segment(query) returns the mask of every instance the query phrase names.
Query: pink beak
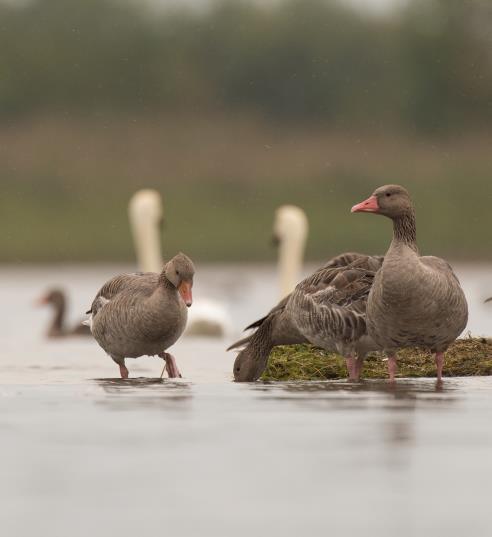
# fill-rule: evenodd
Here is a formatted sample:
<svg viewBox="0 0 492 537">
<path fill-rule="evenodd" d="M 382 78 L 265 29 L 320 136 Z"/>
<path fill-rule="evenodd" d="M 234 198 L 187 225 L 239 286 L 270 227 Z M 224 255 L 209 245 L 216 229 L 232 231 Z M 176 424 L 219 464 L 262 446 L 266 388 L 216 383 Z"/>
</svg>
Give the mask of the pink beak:
<svg viewBox="0 0 492 537">
<path fill-rule="evenodd" d="M 37 307 L 48 304 L 49 301 L 48 300 L 47 296 L 42 296 L 34 301 L 33 304 L 33 305 Z"/>
<path fill-rule="evenodd" d="M 378 201 L 376 196 L 372 195 L 372 196 L 358 204 L 353 206 L 351 209 L 351 213 L 358 212 L 370 212 L 375 213 L 379 212 L 379 208 Z"/>
<path fill-rule="evenodd" d="M 178 290 L 181 296 L 187 307 L 190 307 L 192 304 L 192 282 L 188 281 L 182 281 L 178 287 Z"/>
</svg>

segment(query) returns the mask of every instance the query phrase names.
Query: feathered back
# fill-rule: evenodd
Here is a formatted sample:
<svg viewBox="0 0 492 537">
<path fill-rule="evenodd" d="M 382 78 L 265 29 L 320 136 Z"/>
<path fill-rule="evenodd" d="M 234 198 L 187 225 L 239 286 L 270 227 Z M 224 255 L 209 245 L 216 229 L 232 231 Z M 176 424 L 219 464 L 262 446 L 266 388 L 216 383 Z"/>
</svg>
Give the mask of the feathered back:
<svg viewBox="0 0 492 537">
<path fill-rule="evenodd" d="M 325 347 L 329 347 L 343 354 L 347 352 L 354 352 L 359 340 L 366 334 L 365 316 L 368 296 L 376 273 L 374 269 L 378 269 L 382 263 L 379 259 L 366 256 L 360 256 L 346 266 L 330 266 L 320 269 L 311 276 L 302 281 L 295 289 L 285 309 L 301 333 L 314 344 Z"/>
</svg>

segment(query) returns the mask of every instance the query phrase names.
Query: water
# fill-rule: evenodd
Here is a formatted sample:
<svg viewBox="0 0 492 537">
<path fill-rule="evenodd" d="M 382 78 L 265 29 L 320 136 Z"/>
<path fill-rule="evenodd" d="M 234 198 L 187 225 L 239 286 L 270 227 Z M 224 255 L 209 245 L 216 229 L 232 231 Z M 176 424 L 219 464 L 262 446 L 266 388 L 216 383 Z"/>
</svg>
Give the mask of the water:
<svg viewBox="0 0 492 537">
<path fill-rule="evenodd" d="M 447 379 L 439 389 L 432 379 L 400 380 L 394 389 L 383 380 L 354 385 L 345 382 L 253 384 L 239 385 L 230 382 L 233 355 L 222 350 L 237 333 L 220 342 L 187 338 L 172 349 L 186 378 L 181 381 L 156 381 L 162 365 L 156 357 L 128 361 L 131 381 L 116 380 L 117 368 L 90 338 L 48 342 L 42 335 L 49 314 L 31 307 L 32 300 L 51 283 L 63 284 L 71 293 L 71 322 L 82 312 L 99 284 L 120 268 L 107 266 L 95 267 L 0 268 L 1 321 L 0 404 L 1 443 L 0 520 L 3 535 L 33 535 L 67 536 L 151 534 L 158 531 L 172 536 L 313 535 L 423 536 L 432 534 L 462 537 L 465 532 L 477 537 L 490 535 L 489 492 L 492 469 L 492 382 L 489 378 Z M 240 327 L 268 309 L 275 297 L 274 271 L 269 267 L 204 267 L 195 293 L 197 300 L 206 295 L 219 299 L 228 309 L 233 327 Z M 487 334 L 492 318 L 492 308 L 480 304 L 492 287 L 489 267 L 461 267 L 459 271 L 471 306 L 470 329 L 474 334 Z"/>
</svg>

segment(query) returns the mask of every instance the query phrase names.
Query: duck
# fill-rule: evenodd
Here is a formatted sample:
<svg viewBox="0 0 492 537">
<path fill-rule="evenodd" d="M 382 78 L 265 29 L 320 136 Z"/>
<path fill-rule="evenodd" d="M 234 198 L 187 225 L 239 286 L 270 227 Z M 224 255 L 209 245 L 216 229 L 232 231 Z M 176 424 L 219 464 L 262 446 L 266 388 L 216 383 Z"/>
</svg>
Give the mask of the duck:
<svg viewBox="0 0 492 537">
<path fill-rule="evenodd" d="M 67 328 L 65 324 L 66 305 L 67 301 L 65 292 L 62 289 L 54 288 L 49 290 L 41 297 L 36 301 L 37 305 L 50 305 L 54 311 L 54 315 L 46 333 L 46 336 L 50 338 L 58 338 L 70 336 L 90 336 L 91 334 L 89 327 L 84 325 L 82 321 L 71 328 Z"/>
<path fill-rule="evenodd" d="M 90 316 L 88 324 L 94 337 L 98 343 L 119 367 L 121 378 L 126 379 L 130 375 L 125 363 L 125 358 L 136 358 L 144 355 L 157 356 L 166 361 L 160 377 L 167 371 L 169 378 L 181 377 L 174 356 L 165 351 L 180 338 L 184 331 L 187 320 L 187 310 L 192 304 L 192 290 L 195 268 L 191 259 L 183 253 L 179 253 L 166 263 L 160 273 L 152 272 L 142 272 L 118 275 L 106 282 L 97 293 L 88 312 Z"/>
<path fill-rule="evenodd" d="M 278 248 L 278 272 L 280 300 L 291 293 L 300 279 L 303 263 L 305 249 L 309 228 L 308 220 L 305 212 L 300 207 L 289 204 L 278 207 L 275 212 L 273 228 L 273 242 Z"/>
<path fill-rule="evenodd" d="M 153 189 L 142 189 L 134 193 L 129 202 L 128 209 L 129 218 L 137 260 L 138 269 L 142 271 L 160 272 L 163 262 L 161 244 L 164 216 L 162 198 L 159 192 Z M 221 338 L 230 330 L 230 323 L 228 313 L 222 304 L 209 298 L 203 298 L 196 301 L 190 313 L 184 336 L 193 336 Z"/>
<path fill-rule="evenodd" d="M 443 259 L 432 256 L 421 256 L 417 245 L 415 209 L 408 191 L 400 185 L 387 185 L 377 188 L 369 198 L 352 207 L 351 213 L 362 212 L 383 215 L 393 221 L 393 238 L 380 269 L 376 274 L 367 301 L 367 327 L 369 336 L 388 353 L 388 368 L 390 380 L 394 382 L 397 369 L 396 351 L 401 348 L 416 347 L 430 350 L 435 356 L 438 383 L 442 381 L 444 354 L 449 345 L 456 340 L 466 327 L 468 316 L 468 305 L 459 281 L 450 265 Z"/>
<path fill-rule="evenodd" d="M 330 352 L 338 353 L 345 357 L 350 382 L 359 380 L 365 356 L 371 351 L 378 350 L 378 346 L 367 334 L 365 315 L 367 299 L 376 272 L 382 265 L 382 257 L 349 252 L 332 258 L 328 263 L 300 282 L 290 294 L 283 299 L 265 316 L 247 327 L 255 332 L 231 345 L 228 350 L 241 348 L 234 362 L 233 373 L 236 382 L 249 382 L 258 380 L 266 367 L 271 350 L 274 346 L 301 343 L 309 343 Z"/>
</svg>

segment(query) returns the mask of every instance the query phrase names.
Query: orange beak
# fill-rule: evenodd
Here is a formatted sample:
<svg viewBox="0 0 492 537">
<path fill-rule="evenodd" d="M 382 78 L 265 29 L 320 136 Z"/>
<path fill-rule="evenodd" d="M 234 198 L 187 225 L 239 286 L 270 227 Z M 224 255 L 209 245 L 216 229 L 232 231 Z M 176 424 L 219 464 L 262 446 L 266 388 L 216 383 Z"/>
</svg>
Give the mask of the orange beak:
<svg viewBox="0 0 492 537">
<path fill-rule="evenodd" d="M 180 294 L 187 307 L 190 307 L 192 304 L 192 282 L 188 281 L 182 281 L 178 287 L 178 291 Z"/>
<path fill-rule="evenodd" d="M 372 195 L 372 196 L 358 204 L 353 206 L 351 209 L 351 213 L 358 212 L 371 212 L 375 213 L 379 212 L 379 208 L 378 201 L 376 196 Z"/>
<path fill-rule="evenodd" d="M 48 297 L 46 296 L 42 296 L 34 301 L 33 304 L 33 305 L 37 307 L 48 304 Z"/>
</svg>

